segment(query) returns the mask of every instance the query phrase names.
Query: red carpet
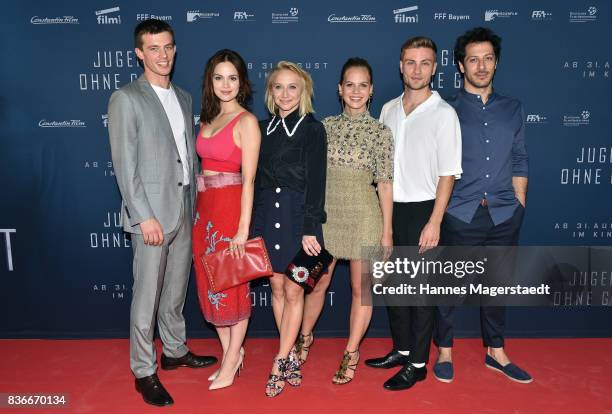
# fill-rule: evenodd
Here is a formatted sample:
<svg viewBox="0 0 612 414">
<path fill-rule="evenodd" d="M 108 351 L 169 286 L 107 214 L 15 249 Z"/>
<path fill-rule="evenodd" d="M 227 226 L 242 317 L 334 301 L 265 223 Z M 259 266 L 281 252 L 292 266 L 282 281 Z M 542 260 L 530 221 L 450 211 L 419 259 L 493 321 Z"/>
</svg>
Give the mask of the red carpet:
<svg viewBox="0 0 612 414">
<path fill-rule="evenodd" d="M 128 340 L 0 340 L 0 393 L 69 393 L 70 401 L 68 408 L 13 409 L 0 407 L 0 413 L 134 413 L 308 413 L 452 413 L 612 413 L 612 339 L 509 339 L 506 348 L 512 360 L 529 372 L 536 381 L 527 385 L 511 382 L 500 374 L 484 367 L 484 351 L 479 340 L 457 340 L 455 347 L 455 381 L 450 384 L 439 383 L 432 375 L 408 391 L 390 392 L 383 389 L 382 384 L 395 370 L 374 370 L 360 363 L 354 382 L 341 386 L 331 385 L 331 378 L 340 361 L 344 339 L 316 339 L 304 369 L 304 383 L 299 389 L 288 386 L 279 397 L 269 398 L 264 395 L 265 383 L 278 341 L 269 339 L 247 339 L 245 369 L 233 386 L 223 390 L 209 391 L 207 377 L 215 368 L 196 370 L 184 368 L 174 371 L 159 371 L 160 378 L 175 400 L 173 407 L 159 408 L 146 405 L 135 391 L 128 363 Z M 389 339 L 367 339 L 361 347 L 362 360 L 387 353 L 390 344 Z M 190 348 L 196 353 L 219 354 L 220 348 L 216 340 L 190 340 Z"/>
</svg>

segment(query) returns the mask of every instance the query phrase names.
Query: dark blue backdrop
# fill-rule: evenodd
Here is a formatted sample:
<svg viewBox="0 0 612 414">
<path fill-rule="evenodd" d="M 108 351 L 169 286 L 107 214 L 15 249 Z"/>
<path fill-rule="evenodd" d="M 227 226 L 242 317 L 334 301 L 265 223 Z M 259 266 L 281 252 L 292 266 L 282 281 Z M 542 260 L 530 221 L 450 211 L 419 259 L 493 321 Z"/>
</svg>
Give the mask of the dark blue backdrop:
<svg viewBox="0 0 612 414">
<path fill-rule="evenodd" d="M 606 245 L 612 243 L 611 191 L 612 149 L 605 120 L 611 115 L 609 65 L 612 52 L 608 43 L 612 33 L 610 5 L 603 1 L 539 1 L 534 7 L 527 2 L 488 1 L 355 1 L 335 2 L 296 0 L 292 2 L 268 1 L 103 1 L 85 2 L 62 0 L 53 2 L 31 1 L 3 6 L 5 31 L 0 40 L 6 63 L 1 66 L 1 112 L 0 191 L 0 337 L 127 337 L 131 282 L 131 248 L 121 231 L 118 215 L 120 200 L 113 173 L 106 127 L 106 105 L 111 92 L 142 73 L 133 52 L 132 31 L 137 22 L 153 15 L 169 21 L 175 29 L 178 52 L 174 81 L 194 95 L 194 116 L 198 111 L 202 72 L 206 59 L 220 47 L 238 50 L 248 63 L 256 91 L 252 110 L 261 118 L 265 116 L 262 93 L 266 73 L 280 58 L 299 62 L 314 76 L 317 114 L 320 118 L 340 111 L 335 91 L 340 68 L 347 56 L 365 56 L 374 68 L 375 92 L 372 112 L 376 117 L 383 103 L 402 93 L 398 72 L 399 47 L 407 37 L 427 34 L 439 44 L 439 65 L 434 86 L 444 96 L 455 93 L 459 78 L 451 60 L 455 36 L 475 25 L 488 25 L 503 37 L 503 50 L 495 82 L 496 88 L 524 101 L 530 166 L 529 201 L 521 242 L 538 245 Z M 546 309 L 509 309 L 508 330 L 509 336 L 609 336 L 612 332 L 609 309 L 562 307 Z M 338 268 L 317 332 L 323 335 L 345 335 L 350 298 L 346 267 Z M 254 308 L 250 336 L 275 335 L 268 286 L 253 289 Z M 212 336 L 199 311 L 191 285 L 185 310 L 190 336 Z M 478 335 L 478 323 L 474 309 L 462 313 L 457 331 L 462 335 Z M 385 310 L 376 309 L 369 335 L 387 335 Z"/>
</svg>

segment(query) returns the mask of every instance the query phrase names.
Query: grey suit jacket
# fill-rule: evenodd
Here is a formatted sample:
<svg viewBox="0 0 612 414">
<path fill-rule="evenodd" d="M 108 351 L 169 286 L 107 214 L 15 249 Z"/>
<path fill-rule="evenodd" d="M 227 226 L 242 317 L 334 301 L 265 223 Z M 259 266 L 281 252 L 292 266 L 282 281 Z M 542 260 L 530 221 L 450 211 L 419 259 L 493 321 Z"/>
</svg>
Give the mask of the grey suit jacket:
<svg viewBox="0 0 612 414">
<path fill-rule="evenodd" d="M 108 127 L 114 171 L 122 198 L 122 214 L 124 231 L 132 233 L 141 233 L 139 223 L 151 218 L 156 218 L 160 223 L 165 234 L 176 228 L 183 201 L 183 169 L 168 117 L 156 93 L 143 75 L 136 80 L 114 92 L 110 99 L 108 109 Z M 195 149 L 195 143 L 191 96 L 185 91 L 173 85 L 184 116 L 190 177 L 190 194 L 192 205 L 195 200 L 196 189 L 195 174 L 198 164 L 198 159 Z"/>
</svg>

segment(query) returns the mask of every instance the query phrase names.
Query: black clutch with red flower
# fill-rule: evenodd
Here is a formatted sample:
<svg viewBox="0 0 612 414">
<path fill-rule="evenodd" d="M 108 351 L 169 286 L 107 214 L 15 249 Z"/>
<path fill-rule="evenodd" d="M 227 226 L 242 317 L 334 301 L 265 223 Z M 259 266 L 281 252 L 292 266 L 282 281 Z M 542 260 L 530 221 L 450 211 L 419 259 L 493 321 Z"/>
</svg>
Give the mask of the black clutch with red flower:
<svg viewBox="0 0 612 414">
<path fill-rule="evenodd" d="M 285 270 L 285 274 L 290 280 L 299 285 L 305 290 L 305 293 L 310 293 L 313 289 L 321 276 L 327 269 L 334 257 L 323 247 L 321 251 L 317 256 L 310 256 L 301 248 Z"/>
</svg>

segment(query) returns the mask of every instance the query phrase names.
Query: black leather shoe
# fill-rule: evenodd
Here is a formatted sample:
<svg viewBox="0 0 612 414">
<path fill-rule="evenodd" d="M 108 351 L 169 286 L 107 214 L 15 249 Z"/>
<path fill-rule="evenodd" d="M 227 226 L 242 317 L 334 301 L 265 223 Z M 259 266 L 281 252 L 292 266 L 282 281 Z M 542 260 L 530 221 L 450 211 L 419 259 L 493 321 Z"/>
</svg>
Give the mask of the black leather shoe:
<svg viewBox="0 0 612 414">
<path fill-rule="evenodd" d="M 174 402 L 172 398 L 163 386 L 158 378 L 157 373 L 149 376 L 135 379 L 135 386 L 137 391 L 142 394 L 143 399 L 146 403 L 157 406 L 165 406 L 172 405 Z"/>
<path fill-rule="evenodd" d="M 393 350 L 384 357 L 369 359 L 365 360 L 365 364 L 371 367 L 376 368 L 382 368 L 386 369 L 391 368 L 398 366 L 402 366 L 408 363 L 408 356 L 400 354 L 397 350 Z"/>
<path fill-rule="evenodd" d="M 179 358 L 174 358 L 168 357 L 164 354 L 162 354 L 161 359 L 161 368 L 165 370 L 172 370 L 181 367 L 197 368 L 201 368 L 209 366 L 217 362 L 219 360 L 215 357 L 211 356 L 199 356 L 192 353 L 189 351 L 185 355 Z"/>
<path fill-rule="evenodd" d="M 403 367 L 392 377 L 383 384 L 385 389 L 394 391 L 408 389 L 412 387 L 416 382 L 424 380 L 427 375 L 427 370 L 425 366 L 421 368 L 417 368 L 410 363 L 408 363 Z"/>
</svg>

